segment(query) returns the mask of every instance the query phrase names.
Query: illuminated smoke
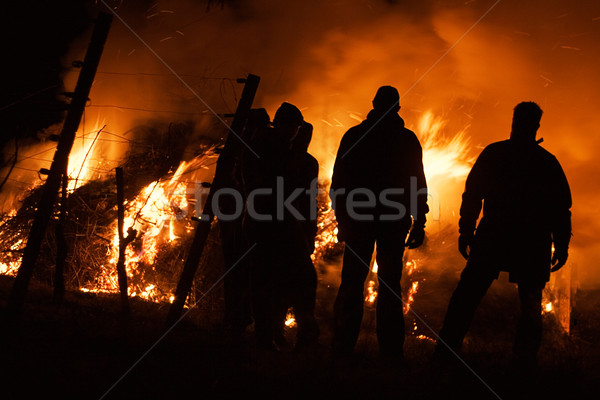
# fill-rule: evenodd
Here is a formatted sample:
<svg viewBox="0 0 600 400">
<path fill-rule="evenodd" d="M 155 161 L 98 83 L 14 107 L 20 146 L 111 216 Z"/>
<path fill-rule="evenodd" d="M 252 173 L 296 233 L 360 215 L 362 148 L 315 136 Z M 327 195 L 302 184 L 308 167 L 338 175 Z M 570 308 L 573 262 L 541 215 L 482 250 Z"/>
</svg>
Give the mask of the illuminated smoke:
<svg viewBox="0 0 600 400">
<path fill-rule="evenodd" d="M 598 113 L 600 87 L 597 75 L 600 65 L 600 2 L 500 2 L 476 26 L 472 26 L 495 3 L 491 1 L 448 2 L 360 1 L 225 2 L 225 6 L 206 8 L 206 1 L 124 2 L 118 11 L 135 32 L 152 48 L 152 52 L 119 21 L 115 19 L 86 112 L 87 120 L 106 119 L 109 131 L 124 132 L 150 118 L 164 122 L 197 119 L 210 108 L 219 113 L 233 112 L 241 88 L 234 80 L 252 73 L 262 77 L 254 106 L 265 107 L 272 116 L 282 100 L 297 104 L 315 128 L 310 150 L 320 160 L 322 177 L 330 175 L 333 158 L 343 132 L 366 116 L 378 85 L 393 84 L 403 94 L 401 114 L 409 128 L 419 133 L 421 117 L 427 112 L 446 121 L 445 130 L 450 138 L 466 129 L 464 138 L 469 140 L 468 157 L 475 157 L 485 144 L 508 138 L 512 108 L 522 100 L 537 101 L 544 111 L 540 133 L 544 147 L 558 156 L 571 183 L 574 198 L 573 217 L 574 234 L 569 265 L 578 268 L 579 279 L 587 285 L 600 284 L 594 261 L 600 257 L 600 219 L 595 211 L 600 191 L 600 183 L 594 178 L 600 171 L 600 164 L 595 161 L 600 144 Z M 80 59 L 88 39 L 83 38 L 72 46 L 72 59 Z M 444 194 L 455 210 L 462 183 L 457 179 L 454 192 Z M 159 56 L 181 79 L 177 78 L 155 55 Z M 77 70 L 66 84 L 72 86 Z"/>
</svg>

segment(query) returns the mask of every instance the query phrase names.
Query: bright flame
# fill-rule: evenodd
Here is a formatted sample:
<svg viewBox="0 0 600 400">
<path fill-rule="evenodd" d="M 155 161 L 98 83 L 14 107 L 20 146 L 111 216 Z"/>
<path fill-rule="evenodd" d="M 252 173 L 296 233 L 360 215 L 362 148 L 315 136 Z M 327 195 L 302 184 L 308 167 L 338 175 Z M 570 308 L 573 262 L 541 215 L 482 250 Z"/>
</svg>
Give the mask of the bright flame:
<svg viewBox="0 0 600 400">
<path fill-rule="evenodd" d="M 124 229 L 133 228 L 137 230 L 136 246 L 131 245 L 126 248 L 126 259 L 125 266 L 130 283 L 128 290 L 129 295 L 157 301 L 173 301 L 173 295 L 145 279 L 146 269 L 155 263 L 162 244 L 174 243 L 191 230 L 186 224 L 192 211 L 188 199 L 189 185 L 183 175 L 206 166 L 206 158 L 215 155 L 202 155 L 188 162 L 182 162 L 169 180 L 152 182 L 140 191 L 136 197 L 128 201 L 126 205 Z M 470 160 L 464 158 L 469 146 L 463 131 L 448 140 L 442 136 L 445 120 L 434 116 L 432 112 L 426 111 L 421 118 L 417 132 L 422 143 L 425 172 L 430 187 L 440 187 L 448 181 L 447 177 L 465 177 L 470 167 Z M 106 168 L 94 155 L 101 150 L 98 146 L 103 136 L 111 133 L 104 131 L 103 122 L 85 134 L 79 135 L 69 159 L 69 190 L 73 190 L 91 180 L 100 178 L 102 173 L 110 172 L 113 168 Z M 93 284 L 86 285 L 80 290 L 96 292 L 118 292 L 118 281 L 115 267 L 118 259 L 119 237 L 115 220 L 108 256 L 108 262 L 101 267 L 102 271 Z M 337 236 L 338 231 L 334 213 L 331 207 L 331 201 L 327 199 L 326 206 L 319 210 L 319 234 L 316 240 L 313 261 L 318 260 L 326 251 L 339 245 Z M 16 274 L 20 261 L 0 262 L 0 273 L 9 275 Z M 405 313 L 410 307 L 418 288 L 419 282 L 412 282 L 405 305 Z M 376 281 L 370 281 L 366 301 L 372 303 L 377 299 Z M 415 260 L 406 263 L 408 277 L 416 268 Z M 333 165 L 333 155 L 321 165 Z M 344 128 L 339 120 L 334 119 L 332 125 Z M 372 271 L 375 275 L 379 266 L 374 262 Z M 18 249 L 22 243 L 14 243 L 14 249 Z M 136 285 L 130 281 L 136 279 Z"/>
<path fill-rule="evenodd" d="M 125 212 L 124 229 L 133 228 L 139 233 L 135 240 L 141 242 L 141 246 L 127 246 L 125 253 L 125 267 L 128 279 L 128 295 L 132 297 L 138 297 L 154 301 L 174 302 L 174 296 L 158 286 L 154 283 L 147 283 L 145 277 L 146 269 L 154 264 L 160 251 L 160 245 L 164 243 L 172 243 L 180 238 L 177 231 L 180 226 L 187 234 L 189 218 L 194 212 L 188 199 L 189 193 L 188 187 L 193 180 L 189 176 L 185 181 L 182 176 L 203 168 L 209 156 L 203 155 L 197 157 L 189 162 L 182 162 L 169 180 L 153 182 L 142 189 L 136 197 L 125 204 Z M 119 236 L 116 220 L 113 229 L 113 235 L 108 255 L 109 261 L 108 266 L 103 266 L 103 270 L 95 284 L 103 290 L 114 292 L 118 290 L 118 281 L 116 267 L 119 256 Z M 135 280 L 138 284 L 130 281 Z"/>
<path fill-rule="evenodd" d="M 16 260 L 18 261 L 0 262 L 0 274 L 10 276 L 16 276 L 20 265 L 20 260 Z M 21 239 L 16 242 L 10 247 L 10 251 L 16 251 L 20 250 L 21 244 L 22 246 L 23 240 Z"/>
<path fill-rule="evenodd" d="M 367 295 L 365 299 L 366 303 L 372 304 L 374 303 L 377 297 L 377 291 L 375 287 L 375 281 L 371 280 L 368 283 L 367 291 Z"/>
<path fill-rule="evenodd" d="M 292 311 L 290 310 L 289 309 L 286 315 L 285 326 L 289 328 L 291 328 L 295 327 L 297 323 L 296 322 L 295 317 Z"/>
<path fill-rule="evenodd" d="M 418 133 L 423 150 L 423 161 L 425 174 L 429 182 L 436 178 L 441 177 L 445 179 L 450 178 L 459 178 L 466 177 L 470 170 L 473 160 L 465 157 L 469 152 L 469 141 L 466 136 L 466 130 L 461 131 L 455 135 L 449 140 L 443 136 L 443 131 L 447 121 L 440 117 L 435 117 L 431 111 L 426 111 L 420 119 Z"/>
<path fill-rule="evenodd" d="M 411 305 L 414 301 L 414 297 L 417 292 L 419 286 L 419 282 L 418 281 L 414 281 L 411 285 L 408 292 L 407 299 L 404 303 L 404 313 L 407 314 L 410 310 Z"/>
</svg>

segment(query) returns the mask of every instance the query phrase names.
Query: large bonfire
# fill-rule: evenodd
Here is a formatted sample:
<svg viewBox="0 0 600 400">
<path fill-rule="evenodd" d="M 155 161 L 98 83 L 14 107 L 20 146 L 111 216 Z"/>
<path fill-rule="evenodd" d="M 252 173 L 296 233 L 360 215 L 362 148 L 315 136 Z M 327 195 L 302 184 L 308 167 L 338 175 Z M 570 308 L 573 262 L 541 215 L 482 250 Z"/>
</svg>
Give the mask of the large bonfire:
<svg viewBox="0 0 600 400">
<path fill-rule="evenodd" d="M 134 228 L 138 235 L 127 248 L 125 265 L 128 279 L 128 295 L 156 302 L 172 302 L 178 278 L 191 242 L 195 218 L 201 208 L 207 182 L 211 179 L 222 142 L 206 140 L 197 145 L 192 153 L 182 147 L 183 140 L 171 140 L 183 133 L 172 129 L 189 131 L 189 127 L 170 127 L 163 135 L 147 135 L 155 141 L 139 144 L 128 152 L 120 166 L 124 169 L 126 180 L 125 229 Z M 99 125 L 86 133 L 81 133 L 69 160 L 68 211 L 64 229 L 69 249 L 66 276 L 67 288 L 80 291 L 114 293 L 119 291 L 116 267 L 119 250 L 117 223 L 116 189 L 113 170 L 103 168 L 102 156 L 97 144 L 118 136 Z M 456 219 L 456 211 L 443 203 L 448 195 L 458 197 L 473 161 L 466 129 L 446 136 L 444 119 L 426 111 L 414 129 L 422 143 L 424 167 L 429 186 L 431 211 L 428 217 L 430 229 L 430 244 L 439 247 L 454 239 L 452 227 Z M 0 274 L 15 276 L 20 265 L 20 256 L 27 240 L 29 223 L 34 218 L 36 203 L 42 189 L 41 180 L 33 182 L 15 207 L 2 215 L 0 221 Z M 330 176 L 325 176 L 320 183 L 318 232 L 313 260 L 317 264 L 338 260 L 344 245 L 338 242 L 336 221 L 327 192 Z M 405 314 L 411 310 L 431 258 L 418 251 L 406 251 L 403 292 Z M 52 221 L 40 257 L 36 278 L 51 283 L 54 278 L 57 215 Z M 545 292 L 544 312 L 555 312 L 557 307 L 561 308 L 560 319 L 568 331 L 570 304 L 564 288 L 568 283 L 552 281 Z M 204 275 L 218 273 L 220 260 L 218 235 L 211 234 L 202 259 L 198 280 L 202 282 Z M 373 258 L 365 292 L 366 307 L 374 305 L 377 297 L 377 265 Z M 192 292 L 189 302 L 195 301 Z M 292 314 L 287 325 L 292 325 Z"/>
</svg>

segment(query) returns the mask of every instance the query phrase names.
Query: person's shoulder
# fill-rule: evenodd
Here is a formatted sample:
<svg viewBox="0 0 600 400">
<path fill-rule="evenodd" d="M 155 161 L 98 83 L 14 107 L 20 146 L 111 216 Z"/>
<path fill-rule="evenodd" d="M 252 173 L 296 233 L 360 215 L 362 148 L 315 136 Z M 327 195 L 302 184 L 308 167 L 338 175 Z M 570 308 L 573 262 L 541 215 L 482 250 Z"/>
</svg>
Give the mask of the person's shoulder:
<svg viewBox="0 0 600 400">
<path fill-rule="evenodd" d="M 508 151 L 511 147 L 511 143 L 509 139 L 493 142 L 485 146 L 481 152 L 479 157 L 484 156 L 484 157 L 489 155 L 496 154 Z"/>
<path fill-rule="evenodd" d="M 496 150 L 505 149 L 510 147 L 511 143 L 510 139 L 505 139 L 507 140 L 502 140 L 491 143 L 486 146 L 485 145 L 484 151 L 487 150 Z"/>
<path fill-rule="evenodd" d="M 541 155 L 548 158 L 548 159 L 552 159 L 556 160 L 556 156 L 548 150 L 544 148 L 541 144 L 537 144 L 535 147 L 537 152 Z"/>
<path fill-rule="evenodd" d="M 344 133 L 343 138 L 351 138 L 358 135 L 362 134 L 364 131 L 368 129 L 368 127 L 366 121 L 364 121 L 360 123 L 351 127 Z"/>
<path fill-rule="evenodd" d="M 540 145 L 536 145 L 536 151 L 538 156 L 540 160 L 544 160 L 542 162 L 546 163 L 546 165 L 551 166 L 554 168 L 559 167 L 557 168 L 562 168 L 561 164 L 556 156 L 552 153 Z"/>
<path fill-rule="evenodd" d="M 496 162 L 499 158 L 503 158 L 507 156 L 510 152 L 510 148 L 511 144 L 509 140 L 503 140 L 499 141 L 493 142 L 483 147 L 483 148 L 477 157 L 477 164 L 481 165 L 483 163 Z"/>
<path fill-rule="evenodd" d="M 410 138 L 416 140 L 418 140 L 418 137 L 415 132 L 403 126 L 401 130 L 402 134 L 406 135 Z"/>
<path fill-rule="evenodd" d="M 400 135 L 401 141 L 405 143 L 408 141 L 409 144 L 413 146 L 420 147 L 421 147 L 421 144 L 419 139 L 415 132 L 403 126 L 401 129 Z"/>
<path fill-rule="evenodd" d="M 363 123 L 350 127 L 342 136 L 340 143 L 339 150 L 344 151 L 349 148 L 355 145 L 365 134 L 368 130 L 367 126 Z"/>
</svg>

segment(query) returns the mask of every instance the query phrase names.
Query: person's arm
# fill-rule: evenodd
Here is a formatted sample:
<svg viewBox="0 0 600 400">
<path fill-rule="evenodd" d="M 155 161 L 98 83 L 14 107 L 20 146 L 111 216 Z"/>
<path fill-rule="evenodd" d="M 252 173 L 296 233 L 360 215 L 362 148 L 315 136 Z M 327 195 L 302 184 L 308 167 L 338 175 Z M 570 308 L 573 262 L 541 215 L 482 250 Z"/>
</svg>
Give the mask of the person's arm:
<svg viewBox="0 0 600 400">
<path fill-rule="evenodd" d="M 335 216 L 338 224 L 339 240 L 344 241 L 344 233 L 349 224 L 346 208 L 346 201 L 347 195 L 344 191 L 348 189 L 350 183 L 347 168 L 348 161 L 346 157 L 352 157 L 346 152 L 351 148 L 350 131 L 343 136 L 339 146 L 334 164 L 329 192 L 329 196 L 332 202 L 332 207 L 335 212 Z"/>
<path fill-rule="evenodd" d="M 424 242 L 425 236 L 426 215 L 429 211 L 429 207 L 427 202 L 428 198 L 428 191 L 426 179 L 424 171 L 423 160 L 423 154 L 422 147 L 413 132 L 414 144 L 414 148 L 412 151 L 412 163 L 410 180 L 416 179 L 416 193 L 413 193 L 412 196 L 416 196 L 416 208 L 412 209 L 412 199 L 411 201 L 410 210 L 413 221 L 409 236 L 407 240 L 406 245 L 410 250 L 419 247 Z M 413 188 L 412 182 L 410 183 L 411 189 Z"/>
<path fill-rule="evenodd" d="M 484 197 L 488 164 L 488 157 L 485 149 L 479 156 L 468 175 L 465 184 L 465 189 L 462 196 L 462 201 L 460 209 L 459 228 L 459 250 L 464 258 L 468 258 L 470 247 L 475 233 L 477 221 L 481 212 Z"/>
<path fill-rule="evenodd" d="M 308 201 L 306 209 L 303 214 L 305 217 L 304 227 L 310 253 L 314 253 L 314 245 L 318 230 L 318 181 L 319 165 L 317 159 L 311 159 L 312 162 L 309 169 L 309 173 L 307 174 L 305 184 L 306 182 L 305 188 L 307 191 L 305 195 Z"/>
<path fill-rule="evenodd" d="M 552 226 L 552 233 L 554 248 L 554 252 L 552 260 L 552 267 L 551 271 L 557 271 L 565 265 L 568 257 L 568 250 L 572 232 L 571 219 L 571 212 L 572 200 L 570 188 L 565 174 L 557 159 L 555 164 L 554 191 L 552 198 L 556 204 L 552 213 L 554 218 Z"/>
<path fill-rule="evenodd" d="M 415 168 L 414 168 L 417 187 L 417 208 L 415 214 L 413 217 L 415 226 L 424 228 L 426 221 L 426 215 L 429 211 L 429 207 L 427 202 L 428 198 L 428 191 L 426 179 L 424 171 L 423 160 L 423 154 L 421 145 L 417 143 L 415 163 Z"/>
</svg>

